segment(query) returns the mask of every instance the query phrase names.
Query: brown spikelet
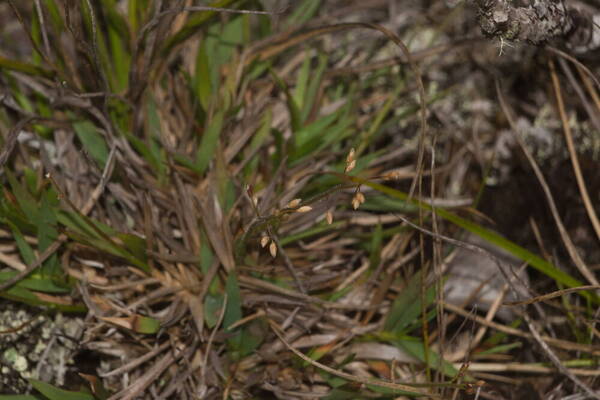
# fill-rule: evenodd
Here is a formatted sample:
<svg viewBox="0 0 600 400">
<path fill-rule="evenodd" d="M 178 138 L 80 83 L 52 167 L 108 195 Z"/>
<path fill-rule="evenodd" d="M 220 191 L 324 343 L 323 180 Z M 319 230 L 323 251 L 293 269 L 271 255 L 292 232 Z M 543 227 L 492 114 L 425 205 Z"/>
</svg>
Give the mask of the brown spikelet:
<svg viewBox="0 0 600 400">
<path fill-rule="evenodd" d="M 261 238 L 260 244 L 262 248 L 266 247 L 269 243 L 270 241 L 270 237 L 266 235 Z"/>
<path fill-rule="evenodd" d="M 269 251 L 272 257 L 275 258 L 277 254 L 277 246 L 275 242 L 273 241 L 272 241 L 269 247 Z"/>
<path fill-rule="evenodd" d="M 299 198 L 297 198 L 292 200 L 287 204 L 288 209 L 289 208 L 295 208 L 299 206 L 301 202 L 301 199 Z"/>
<path fill-rule="evenodd" d="M 331 210 L 328 210 L 326 213 L 326 221 L 330 226 L 333 222 L 333 214 Z"/>
</svg>

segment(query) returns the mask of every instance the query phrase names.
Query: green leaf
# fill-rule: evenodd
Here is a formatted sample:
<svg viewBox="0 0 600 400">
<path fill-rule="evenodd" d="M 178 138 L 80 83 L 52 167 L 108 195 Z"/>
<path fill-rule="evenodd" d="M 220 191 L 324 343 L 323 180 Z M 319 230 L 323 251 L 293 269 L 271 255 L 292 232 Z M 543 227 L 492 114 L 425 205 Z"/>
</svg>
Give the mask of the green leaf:
<svg viewBox="0 0 600 400">
<path fill-rule="evenodd" d="M 421 280 L 421 272 L 419 271 L 413 275 L 405 287 L 396 298 L 389 311 L 384 326 L 384 330 L 396 333 L 402 333 L 416 321 L 418 321 L 422 311 L 422 305 L 420 292 L 422 283 Z M 435 298 L 435 287 L 430 287 L 427 291 L 425 297 L 428 306 L 432 304 Z"/>
<path fill-rule="evenodd" d="M 180 44 L 199 31 L 204 24 L 217 14 L 216 11 L 204 11 L 202 12 L 193 13 L 188 19 L 186 24 L 177 33 L 167 40 L 161 51 L 161 56 L 166 58 L 174 47 Z M 230 8 L 240 0 L 218 0 L 206 5 L 211 7 Z"/>
<path fill-rule="evenodd" d="M 133 326 L 133 331 L 144 334 L 153 334 L 157 333 L 160 329 L 161 325 L 159 321 L 153 318 L 145 316 L 138 316 L 134 319 Z"/>
<path fill-rule="evenodd" d="M 211 329 L 217 324 L 218 320 L 223 304 L 223 300 L 224 296 L 221 294 L 212 294 L 208 293 L 205 297 L 204 304 L 204 317 L 208 328 Z"/>
<path fill-rule="evenodd" d="M 34 220 L 37 218 L 38 210 L 38 206 L 36 201 L 32 195 L 26 189 L 15 177 L 11 171 L 7 169 L 5 169 L 8 180 L 12 190 L 11 194 L 15 197 L 19 206 L 21 210 L 29 220 Z"/>
<path fill-rule="evenodd" d="M 77 122 L 73 123 L 73 127 L 85 150 L 99 163 L 101 168 L 104 168 L 108 157 L 108 149 L 102 136 L 98 132 L 96 127 L 91 122 L 86 120 L 86 121 Z"/>
<path fill-rule="evenodd" d="M 38 248 L 40 252 L 45 250 L 57 239 L 59 235 L 56 229 L 57 219 L 53 205 L 56 207 L 56 199 L 51 199 L 45 194 L 41 199 L 38 217 L 35 221 L 37 228 Z M 62 270 L 58 262 L 58 257 L 54 254 L 43 263 L 42 270 L 45 274 L 53 275 L 57 274 L 62 275 Z"/>
<path fill-rule="evenodd" d="M 17 286 L 32 290 L 37 291 L 48 293 L 62 294 L 70 292 L 71 288 L 56 285 L 52 280 L 47 277 L 44 277 L 39 274 L 32 274 L 25 278 L 24 278 L 17 283 Z M 15 271 L 4 271 L 0 273 L 0 282 L 4 282 L 10 279 L 19 273 Z"/>
<path fill-rule="evenodd" d="M 119 92 L 127 89 L 131 57 L 127 45 L 130 40 L 129 33 L 129 29 L 125 20 L 116 10 L 116 6 L 110 6 L 101 8 L 107 14 L 108 37 L 110 48 L 112 71 L 111 69 L 112 86 L 113 90 Z"/>
<path fill-rule="evenodd" d="M 213 158 L 219 142 L 219 138 L 222 128 L 224 116 L 223 111 L 218 111 L 208 124 L 202 136 L 200 147 L 197 154 L 196 163 L 196 172 L 199 174 L 203 174 L 206 170 L 210 162 Z"/>
<path fill-rule="evenodd" d="M 271 131 L 272 119 L 273 115 L 272 110 L 269 106 L 265 111 L 263 115 L 262 121 L 260 126 L 252 138 L 251 142 L 246 151 L 246 154 L 254 154 L 252 161 L 248 163 L 245 169 L 245 174 L 246 176 L 250 175 L 253 171 L 255 171 L 258 165 L 259 153 L 255 151 L 262 146 L 268 137 Z"/>
<path fill-rule="evenodd" d="M 475 354 L 478 356 L 493 354 L 500 353 L 505 353 L 513 349 L 522 347 L 522 342 L 515 342 L 513 343 L 512 343 L 496 346 L 486 350 L 478 352 Z"/>
<path fill-rule="evenodd" d="M 30 245 L 26 242 L 24 237 L 19 228 L 10 221 L 7 221 L 7 223 L 11 228 L 12 233 L 22 258 L 25 264 L 29 265 L 34 262 L 36 258 L 33 250 Z"/>
<path fill-rule="evenodd" d="M 128 252 L 136 258 L 145 262 L 147 261 L 147 244 L 145 239 L 137 235 L 131 234 L 122 233 L 118 233 L 116 236 L 124 245 Z"/>
<path fill-rule="evenodd" d="M 303 97 L 303 101 L 297 104 L 302 104 L 301 117 L 302 123 L 305 123 L 310 115 L 318 95 L 321 84 L 322 78 L 328 63 L 328 55 L 325 53 L 320 53 L 318 59 L 318 64 L 316 70 L 311 73 L 311 76 L 307 90 Z"/>
<path fill-rule="evenodd" d="M 224 316 L 223 325 L 226 329 L 227 328 L 242 318 L 242 304 L 240 290 L 238 282 L 235 273 L 230 273 L 226 281 L 225 289 L 227 296 L 227 305 Z"/>
<path fill-rule="evenodd" d="M 204 110 L 208 112 L 210 101 L 212 97 L 212 90 L 211 75 L 210 60 L 207 54 L 206 41 L 200 42 L 196 62 L 196 67 L 194 79 L 194 86 L 195 92 Z"/>
<path fill-rule="evenodd" d="M 295 104 L 302 106 L 304 105 L 305 97 L 308 86 L 309 79 L 311 70 L 312 57 L 310 56 L 305 57 L 302 65 L 299 71 L 297 80 L 295 88 L 292 95 Z"/>
<path fill-rule="evenodd" d="M 112 237 L 119 236 L 112 228 L 100 222 L 78 213 L 70 212 L 62 212 L 58 214 L 58 221 L 72 230 L 66 233 L 72 238 L 98 249 L 123 258 L 133 265 L 141 269 L 146 272 L 150 272 L 144 250 L 140 255 L 140 250 L 135 248 L 133 249 L 137 254 L 130 252 L 128 248 L 124 245 L 114 241 Z M 136 241 L 132 236 L 124 235 L 125 241 L 130 241 L 130 243 L 136 243 Z M 138 241 L 138 246 L 141 246 Z"/>
<path fill-rule="evenodd" d="M 268 324 L 264 320 L 260 319 L 256 319 L 248 324 L 248 326 L 243 328 L 241 335 L 239 353 L 240 351 L 240 357 L 243 357 L 249 355 L 257 349 L 264 340 L 266 336 L 266 332 L 268 331 Z"/>
<path fill-rule="evenodd" d="M 123 133 L 127 139 L 133 146 L 152 167 L 155 171 L 159 172 L 164 169 L 163 161 L 152 148 L 151 146 L 144 141 L 128 132 Z"/>
<path fill-rule="evenodd" d="M 69 391 L 57 388 L 47 383 L 34 379 L 28 379 L 31 385 L 50 400 L 95 400 L 93 395 L 83 392 L 79 392 Z"/>
<path fill-rule="evenodd" d="M 18 61 L 0 56 L 0 70 L 3 69 L 20 72 L 29 75 L 40 76 L 45 77 L 50 79 L 55 76 L 55 72 L 50 70 L 45 69 L 28 63 Z"/>
<path fill-rule="evenodd" d="M 0 292 L 0 297 L 19 302 L 33 306 L 45 306 L 57 310 L 65 312 L 84 312 L 87 310 L 85 306 L 80 304 L 68 305 L 47 302 L 41 300 L 31 291 L 23 287 L 16 285 L 3 292 Z"/>
<path fill-rule="evenodd" d="M 319 8 L 321 4 L 321 0 L 305 0 L 303 3 L 296 7 L 292 14 L 287 18 L 285 25 L 286 28 L 289 28 L 295 25 L 301 25 L 308 21 L 315 15 Z"/>
<path fill-rule="evenodd" d="M 342 109 L 320 118 L 311 124 L 306 126 L 295 132 L 294 139 L 297 148 L 301 148 L 317 138 L 321 140 L 325 140 L 324 133 L 338 118 L 342 114 Z"/>
<path fill-rule="evenodd" d="M 244 329 L 237 328 L 234 330 L 229 329 L 230 326 L 242 318 L 242 304 L 240 290 L 235 273 L 231 273 L 227 278 L 225 286 L 225 291 L 227 295 L 227 302 L 223 322 L 223 326 L 226 332 L 229 332 L 231 336 L 227 339 L 227 343 L 230 350 L 230 357 L 233 359 L 239 359 L 241 358 L 244 346 L 244 339 L 249 339 L 245 334 Z M 254 340 L 251 346 L 258 345 Z"/>
<path fill-rule="evenodd" d="M 397 340 L 394 343 L 408 353 L 422 362 L 425 362 L 424 346 L 423 342 L 415 338 L 408 337 L 404 337 Z M 429 348 L 428 353 L 429 368 L 438 370 L 447 376 L 453 378 L 458 374 L 458 370 L 450 363 L 440 358 L 438 354 L 430 349 Z"/>
</svg>

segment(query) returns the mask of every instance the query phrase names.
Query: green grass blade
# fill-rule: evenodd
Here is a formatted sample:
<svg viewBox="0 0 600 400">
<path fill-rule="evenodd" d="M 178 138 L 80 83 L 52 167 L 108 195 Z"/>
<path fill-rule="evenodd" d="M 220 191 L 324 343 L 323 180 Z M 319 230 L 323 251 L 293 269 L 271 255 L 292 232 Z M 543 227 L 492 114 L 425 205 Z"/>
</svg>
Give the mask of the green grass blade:
<svg viewBox="0 0 600 400">
<path fill-rule="evenodd" d="M 315 15 L 319 8 L 321 4 L 321 0 L 306 0 L 300 5 L 299 5 L 287 19 L 285 23 L 285 27 L 289 28 L 295 25 L 299 25 L 303 24 L 311 19 Z"/>
<path fill-rule="evenodd" d="M 206 40 L 199 44 L 199 47 L 196 62 L 195 75 L 193 80 L 194 90 L 197 97 L 202 107 L 207 113 L 213 92 L 211 74 L 210 59 L 207 52 Z"/>
<path fill-rule="evenodd" d="M 297 102 L 303 106 L 301 106 L 301 119 L 302 123 L 306 123 L 315 104 L 322 82 L 322 78 L 328 64 L 329 56 L 325 53 L 320 53 L 318 57 L 318 64 L 316 70 L 311 73 L 311 77 L 309 81 L 308 86 L 303 96 L 302 102 Z"/>
<path fill-rule="evenodd" d="M 311 70 L 310 70 L 312 58 L 311 56 L 307 56 L 304 60 L 302 65 L 299 70 L 295 88 L 292 95 L 295 104 L 302 106 L 304 103 L 307 90 L 308 86 L 309 78 Z"/>
<path fill-rule="evenodd" d="M 23 73 L 27 75 L 40 76 L 51 79 L 56 75 L 54 71 L 47 70 L 41 67 L 37 66 L 31 64 L 10 59 L 0 56 L 0 69 L 5 69 L 10 71 L 14 71 Z"/>
<path fill-rule="evenodd" d="M 45 382 L 30 378 L 29 381 L 34 388 L 45 396 L 50 400 L 95 400 L 93 395 L 89 393 L 69 391 L 60 389 Z"/>
<path fill-rule="evenodd" d="M 196 172 L 199 174 L 203 174 L 214 157 L 219 141 L 219 137 L 222 130 L 224 115 L 224 111 L 218 111 L 209 122 L 203 134 L 200 145 L 200 148 L 197 154 L 196 163 Z"/>
<path fill-rule="evenodd" d="M 413 326 L 416 321 L 420 321 L 419 318 L 422 312 L 422 305 L 420 293 L 422 283 L 421 280 L 421 272 L 419 271 L 413 275 L 402 292 L 395 299 L 387 315 L 384 326 L 384 330 L 398 334 L 402 334 L 406 332 L 408 328 Z M 434 303 L 435 297 L 435 288 L 430 286 L 425 295 L 426 307 Z"/>
<path fill-rule="evenodd" d="M 440 355 L 430 349 L 427 350 L 428 354 L 425 358 L 425 350 L 424 343 L 418 339 L 410 337 L 404 337 L 393 342 L 399 347 L 422 362 L 428 362 L 430 368 L 438 370 L 448 377 L 453 378 L 458 375 L 458 370 L 450 363 L 440 358 Z"/>
<path fill-rule="evenodd" d="M 187 23 L 177 33 L 167 40 L 161 52 L 161 57 L 166 57 L 175 47 L 183 42 L 199 31 L 202 26 L 218 13 L 215 11 L 206 11 L 202 12 L 198 12 L 194 14 L 189 18 Z M 211 7 L 230 8 L 236 3 L 243 3 L 243 1 L 237 0 L 219 0 L 206 5 Z"/>
<path fill-rule="evenodd" d="M 70 292 L 71 288 L 58 286 L 51 280 L 38 274 L 30 274 L 28 277 L 24 278 L 17 283 L 17 285 L 26 289 L 47 293 L 58 294 L 62 294 Z M 15 271 L 5 271 L 0 273 L 0 282 L 4 282 L 14 277 L 18 273 Z"/>
<path fill-rule="evenodd" d="M 82 121 L 73 123 L 73 127 L 85 150 L 98 162 L 101 169 L 105 167 L 109 152 L 106 144 L 102 136 L 98 132 L 94 124 L 89 121 Z"/>
</svg>

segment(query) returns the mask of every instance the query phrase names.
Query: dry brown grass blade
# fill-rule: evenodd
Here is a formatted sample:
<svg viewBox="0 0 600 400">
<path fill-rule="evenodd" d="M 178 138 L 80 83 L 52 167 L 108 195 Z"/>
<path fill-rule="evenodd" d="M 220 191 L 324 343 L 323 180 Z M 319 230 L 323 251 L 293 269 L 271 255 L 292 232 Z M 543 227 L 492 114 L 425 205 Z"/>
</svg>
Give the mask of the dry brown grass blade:
<svg viewBox="0 0 600 400">
<path fill-rule="evenodd" d="M 588 285 L 584 286 L 560 290 L 535 297 L 524 301 L 508 302 L 502 303 L 503 305 L 508 306 L 526 305 L 544 301 L 548 300 L 568 294 L 580 291 L 591 290 L 600 290 L 600 286 Z"/>
<path fill-rule="evenodd" d="M 551 75 L 558 108 L 566 141 L 578 187 L 588 215 L 598 239 L 600 242 L 600 224 L 589 195 L 582 173 L 577 153 L 574 144 L 571 130 L 566 112 L 560 85 L 553 60 L 549 60 L 550 71 Z M 590 116 L 594 122 L 595 120 L 593 111 Z"/>
<path fill-rule="evenodd" d="M 551 374 L 556 372 L 556 369 L 540 365 L 536 365 L 516 363 L 481 363 L 476 362 L 470 363 L 469 368 L 470 372 L 509 372 L 520 373 L 543 374 Z M 600 370 L 594 369 L 595 370 L 585 369 L 569 368 L 568 370 L 575 375 L 586 376 L 600 376 Z M 454 365 L 458 368 L 460 364 Z"/>
<path fill-rule="evenodd" d="M 600 131 L 600 115 L 596 111 L 585 95 L 584 91 L 580 84 L 576 79 L 568 63 L 563 59 L 559 57 L 558 61 L 562 70 L 581 102 L 588 116 L 591 123 L 599 133 Z M 596 91 L 592 88 L 587 92 L 592 96 L 597 95 Z M 583 82 L 588 81 L 589 84 L 589 78 L 581 73 L 581 78 Z M 560 90 L 560 83 L 557 76 L 557 81 L 558 87 Z M 559 92 L 561 99 L 562 101 L 562 93 Z M 577 66 L 576 66 L 579 72 L 581 69 Z M 555 71 L 553 68 L 551 72 Z M 548 61 L 552 63 L 552 60 Z M 558 91 L 562 92 L 562 90 Z M 564 100 L 563 105 L 564 107 Z"/>
<path fill-rule="evenodd" d="M 401 384 L 370 378 L 359 377 L 336 370 L 325 365 L 308 357 L 293 347 L 290 343 L 286 341 L 280 327 L 273 321 L 269 319 L 268 321 L 272 330 L 283 344 L 298 357 L 310 364 L 331 374 L 347 380 L 353 382 L 381 387 L 395 390 L 418 394 L 436 399 L 440 399 L 442 398 L 432 393 L 423 391 L 417 387 L 427 386 L 462 387 L 454 384 L 427 384 L 411 386 L 405 384 Z"/>
<path fill-rule="evenodd" d="M 266 281 L 248 276 L 239 275 L 238 279 L 241 286 L 257 289 L 279 294 L 284 296 L 303 301 L 307 303 L 313 303 L 331 309 L 365 310 L 372 309 L 369 306 L 361 307 L 347 305 L 323 300 L 317 297 L 310 296 L 281 287 Z"/>
<path fill-rule="evenodd" d="M 7 161 L 11 154 L 17 142 L 18 137 L 22 130 L 29 124 L 38 120 L 38 118 L 33 116 L 29 116 L 22 119 L 14 125 L 8 134 L 4 141 L 0 155 L 0 168 L 2 168 Z"/>
<path fill-rule="evenodd" d="M 476 315 L 457 306 L 444 302 L 443 305 L 446 310 L 453 312 L 463 317 L 474 321 L 480 324 L 488 326 L 488 327 L 507 334 L 529 339 L 533 338 L 532 334 L 525 332 L 521 330 L 503 325 L 492 321 L 488 321 L 484 318 Z M 600 355 L 600 346 L 587 345 L 554 338 L 542 335 L 542 340 L 552 346 L 571 351 L 579 351 L 593 355 Z"/>
<path fill-rule="evenodd" d="M 497 95 L 499 99 L 501 107 L 510 125 L 514 137 L 525 155 L 537 178 L 542 188 L 556 225 L 559 231 L 561 237 L 571 259 L 581 274 L 592 284 L 598 286 L 598 281 L 592 272 L 581 258 L 570 237 L 564 225 L 560 216 L 553 196 L 542 172 L 530 152 L 527 148 L 522 138 L 502 93 L 500 88 L 500 84 L 496 79 L 496 87 Z"/>
<path fill-rule="evenodd" d="M 584 68 L 578 65 L 576 65 L 578 73 L 580 76 L 590 96 L 594 101 L 597 110 L 600 114 L 600 95 L 597 91 L 600 90 L 600 85 L 596 90 L 593 86 L 589 76 L 586 73 Z"/>
<path fill-rule="evenodd" d="M 104 374 L 99 375 L 104 378 L 121 375 L 129 371 L 150 360 L 167 349 L 171 344 L 171 343 L 167 341 L 142 356 L 130 361 L 124 365 L 116 369 Z"/>
<path fill-rule="evenodd" d="M 583 71 L 584 71 L 586 75 L 592 79 L 600 90 L 600 81 L 596 77 L 590 70 L 590 69 L 583 64 L 574 57 L 565 52 L 551 46 L 545 47 L 552 52 L 570 61 Z"/>
<path fill-rule="evenodd" d="M 137 397 L 147 388 L 171 365 L 183 356 L 183 353 L 190 350 L 180 350 L 175 355 L 173 350 L 166 354 L 150 368 L 146 371 L 144 375 L 136 379 L 132 384 L 121 391 L 108 398 L 107 400 L 131 400 Z"/>
<path fill-rule="evenodd" d="M 201 374 L 200 372 L 201 385 L 205 385 L 206 372 L 208 365 L 208 359 L 214 340 L 216 334 L 223 322 L 228 300 L 227 294 L 225 294 L 223 298 L 223 303 L 218 318 L 217 322 L 210 334 L 208 341 L 204 350 L 204 356 L 203 361 L 201 365 Z"/>
</svg>

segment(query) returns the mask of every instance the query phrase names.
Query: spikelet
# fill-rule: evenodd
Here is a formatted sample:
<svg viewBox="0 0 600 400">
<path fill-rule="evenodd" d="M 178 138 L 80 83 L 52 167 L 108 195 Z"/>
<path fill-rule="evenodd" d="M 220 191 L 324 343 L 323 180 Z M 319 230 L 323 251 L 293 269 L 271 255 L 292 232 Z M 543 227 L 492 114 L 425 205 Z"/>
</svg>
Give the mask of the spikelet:
<svg viewBox="0 0 600 400">
<path fill-rule="evenodd" d="M 363 204 L 365 201 L 366 200 L 364 194 L 362 192 L 358 191 L 355 195 L 360 204 Z"/>
<path fill-rule="evenodd" d="M 328 225 L 331 225 L 333 222 L 333 214 L 331 210 L 328 210 L 326 213 L 326 221 Z"/>
<path fill-rule="evenodd" d="M 353 197 L 352 201 L 351 203 L 354 210 L 358 209 L 360 205 L 364 203 L 366 199 L 363 193 L 359 191 L 357 191 Z"/>
<path fill-rule="evenodd" d="M 356 149 L 352 148 L 346 158 L 346 165 L 344 171 L 344 173 L 348 173 L 354 169 L 356 165 L 355 154 L 355 150 Z"/>
<path fill-rule="evenodd" d="M 353 148 L 351 148 L 346 158 L 346 163 L 350 163 L 351 161 L 355 160 L 355 149 Z"/>
<path fill-rule="evenodd" d="M 275 242 L 273 241 L 272 241 L 269 247 L 269 250 L 272 257 L 275 258 L 277 254 L 277 246 Z"/>
<path fill-rule="evenodd" d="M 355 168 L 356 164 L 356 160 L 354 160 L 349 163 L 348 162 L 344 170 L 344 173 L 348 173 L 352 171 Z"/>
<path fill-rule="evenodd" d="M 269 236 L 265 235 L 261 238 L 260 243 L 261 247 L 263 248 L 267 246 L 271 240 Z"/>
<path fill-rule="evenodd" d="M 401 175 L 399 171 L 393 171 L 386 173 L 383 177 L 383 179 L 387 181 L 390 180 L 397 180 L 399 179 Z"/>
<path fill-rule="evenodd" d="M 287 204 L 288 209 L 289 208 L 295 208 L 299 206 L 301 202 L 301 199 L 299 198 L 297 198 L 292 200 Z"/>
</svg>

